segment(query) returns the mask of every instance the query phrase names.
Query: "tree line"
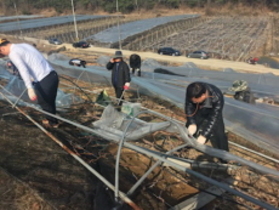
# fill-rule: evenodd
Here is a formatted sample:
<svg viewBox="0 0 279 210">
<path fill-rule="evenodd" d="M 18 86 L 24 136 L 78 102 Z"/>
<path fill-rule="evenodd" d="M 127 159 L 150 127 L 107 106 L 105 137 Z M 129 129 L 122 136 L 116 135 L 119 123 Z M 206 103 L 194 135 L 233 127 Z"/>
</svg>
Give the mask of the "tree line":
<svg viewBox="0 0 279 210">
<path fill-rule="evenodd" d="M 61 13 L 67 10 L 72 10 L 72 3 L 75 9 L 82 8 L 80 9 L 90 10 L 94 11 L 101 10 L 111 13 L 118 12 L 125 13 L 129 13 L 134 12 L 140 9 L 143 10 L 151 10 L 157 7 L 163 7 L 173 9 L 177 9 L 183 7 L 192 7 L 209 8 L 228 4 L 235 5 L 240 5 L 251 7 L 266 7 L 274 11 L 279 11 L 279 0 L 0 0 L 3 12 L 12 11 L 16 9 L 19 14 L 31 14 L 32 9 L 42 9 L 55 8 L 56 11 Z"/>
</svg>

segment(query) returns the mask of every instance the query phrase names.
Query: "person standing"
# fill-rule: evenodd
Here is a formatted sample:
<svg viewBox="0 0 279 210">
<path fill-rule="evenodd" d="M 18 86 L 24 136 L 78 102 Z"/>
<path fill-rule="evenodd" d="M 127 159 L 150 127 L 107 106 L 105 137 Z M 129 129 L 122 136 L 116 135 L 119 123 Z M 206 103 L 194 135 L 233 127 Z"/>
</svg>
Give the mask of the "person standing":
<svg viewBox="0 0 279 210">
<path fill-rule="evenodd" d="M 123 60 L 123 56 L 121 51 L 116 51 L 114 57 L 110 59 L 110 60 L 107 64 L 107 69 L 112 71 L 111 80 L 113 86 L 115 91 L 116 98 L 120 99 L 119 100 L 119 104 L 117 105 L 121 106 L 123 102 L 121 101 L 124 100 L 123 93 L 124 90 L 128 90 L 130 86 L 130 80 L 131 82 L 130 74 L 130 70 L 128 64 Z M 118 110 L 120 110 L 119 107 Z"/>
<path fill-rule="evenodd" d="M 209 139 L 213 147 L 222 150 L 229 151 L 228 145 L 228 141 L 227 137 L 225 133 L 225 129 L 223 119 L 222 112 L 224 104 L 224 99 L 221 90 L 214 85 L 202 82 L 193 82 L 187 87 L 186 92 L 185 107 L 186 119 L 187 117 L 186 127 L 188 128 L 189 134 L 197 138 L 197 142 L 201 144 L 205 144 L 208 139 Z"/>
<path fill-rule="evenodd" d="M 31 101 L 36 101 L 36 99 L 43 110 L 52 114 L 56 114 L 56 108 L 55 101 L 56 99 L 59 81 L 57 73 L 53 69 L 52 67 L 39 51 L 35 47 L 25 43 L 15 44 L 12 43 L 6 39 L 0 39 L 0 53 L 5 56 L 8 56 L 11 61 L 17 68 L 22 78 L 27 89 L 28 95 Z M 46 115 L 46 119 L 43 120 L 42 123 L 47 126 L 54 127 L 58 127 L 58 121 L 56 118 Z"/>
</svg>

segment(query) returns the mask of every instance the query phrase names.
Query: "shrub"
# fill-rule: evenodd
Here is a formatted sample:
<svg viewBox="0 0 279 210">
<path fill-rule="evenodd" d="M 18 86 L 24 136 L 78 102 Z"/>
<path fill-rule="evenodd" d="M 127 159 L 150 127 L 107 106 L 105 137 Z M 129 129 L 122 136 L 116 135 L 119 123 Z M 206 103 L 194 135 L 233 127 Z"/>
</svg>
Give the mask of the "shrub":
<svg viewBox="0 0 279 210">
<path fill-rule="evenodd" d="M 32 13 L 30 11 L 24 10 L 22 12 L 23 15 L 32 15 Z"/>
</svg>

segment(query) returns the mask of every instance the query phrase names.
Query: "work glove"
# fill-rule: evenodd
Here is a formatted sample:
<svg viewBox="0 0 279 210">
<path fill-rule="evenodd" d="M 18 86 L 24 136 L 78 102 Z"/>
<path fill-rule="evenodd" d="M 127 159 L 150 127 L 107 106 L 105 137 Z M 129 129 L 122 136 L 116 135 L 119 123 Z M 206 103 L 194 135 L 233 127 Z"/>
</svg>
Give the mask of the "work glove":
<svg viewBox="0 0 279 210">
<path fill-rule="evenodd" d="M 126 82 L 123 88 L 124 90 L 128 90 L 130 86 L 130 83 L 128 82 Z"/>
<path fill-rule="evenodd" d="M 191 124 L 190 126 L 189 124 L 188 131 L 191 136 L 192 136 L 196 133 L 197 129 L 197 125 L 195 124 Z"/>
<path fill-rule="evenodd" d="M 34 101 L 37 100 L 37 96 L 34 89 L 32 88 L 28 88 L 28 95 L 30 99 L 30 100 Z"/>
<path fill-rule="evenodd" d="M 207 139 L 203 136 L 201 135 L 197 138 L 197 142 L 200 144 L 205 144 L 206 140 Z"/>
</svg>

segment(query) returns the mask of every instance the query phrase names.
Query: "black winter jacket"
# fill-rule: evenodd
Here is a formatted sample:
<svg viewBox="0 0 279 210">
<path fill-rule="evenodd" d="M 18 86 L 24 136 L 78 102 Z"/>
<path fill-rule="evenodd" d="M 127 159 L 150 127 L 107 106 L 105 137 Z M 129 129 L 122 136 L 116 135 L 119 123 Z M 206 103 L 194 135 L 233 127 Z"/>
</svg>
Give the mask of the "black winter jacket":
<svg viewBox="0 0 279 210">
<path fill-rule="evenodd" d="M 141 58 L 140 56 L 136 54 L 132 54 L 130 57 L 129 63 L 131 68 L 136 69 L 138 68 L 139 70 L 141 67 Z"/>
<path fill-rule="evenodd" d="M 213 128 L 219 124 L 220 123 L 224 124 L 223 123 L 222 110 L 223 110 L 224 102 L 224 98 L 222 93 L 220 89 L 215 86 L 211 84 L 200 82 L 206 86 L 206 90 L 208 91 L 209 97 L 205 99 L 205 101 L 204 102 L 200 104 L 196 104 L 189 100 L 187 100 L 187 96 L 186 95 L 185 104 L 185 111 L 187 120 L 189 124 L 197 124 L 195 118 L 198 114 L 199 117 L 205 118 L 203 119 L 207 121 L 206 127 L 202 129 L 200 134 L 208 138 L 212 132 Z"/>
<path fill-rule="evenodd" d="M 131 81 L 130 74 L 130 70 L 126 62 L 122 61 L 119 62 L 118 73 L 116 73 L 117 69 L 116 68 L 116 63 L 114 63 L 108 62 L 106 67 L 107 67 L 108 70 L 112 70 L 111 83 L 112 81 L 113 86 L 117 87 L 118 88 L 123 88 L 124 84 Z"/>
</svg>

